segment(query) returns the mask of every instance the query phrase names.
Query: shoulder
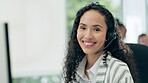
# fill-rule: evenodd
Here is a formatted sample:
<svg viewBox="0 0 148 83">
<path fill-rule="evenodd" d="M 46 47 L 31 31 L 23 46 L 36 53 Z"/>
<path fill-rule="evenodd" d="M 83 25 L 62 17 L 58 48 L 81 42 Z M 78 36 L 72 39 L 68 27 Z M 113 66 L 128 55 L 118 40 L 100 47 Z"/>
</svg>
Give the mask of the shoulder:
<svg viewBox="0 0 148 83">
<path fill-rule="evenodd" d="M 118 59 L 113 57 L 114 56 L 109 55 L 107 58 L 107 60 L 108 68 L 113 71 L 114 69 L 114 71 L 119 69 L 122 70 L 126 70 L 124 69 L 129 70 L 128 65 L 124 62 Z"/>
<path fill-rule="evenodd" d="M 113 57 L 112 56 L 109 62 L 108 66 L 111 72 L 117 72 L 114 74 L 116 74 L 119 73 L 117 74 L 125 72 L 130 72 L 130 71 L 127 64 L 124 62 L 120 60 Z"/>
<path fill-rule="evenodd" d="M 112 80 L 113 83 L 116 82 L 114 83 L 118 83 L 123 82 L 123 79 L 125 81 L 132 80 L 132 77 L 129 69 L 127 64 L 120 60 L 113 57 L 112 56 L 109 62 L 108 67 L 109 75 L 111 76 Z"/>
<path fill-rule="evenodd" d="M 120 67 L 118 68 L 123 67 L 128 68 L 128 65 L 124 62 L 116 58 L 112 57 L 111 58 L 109 62 L 109 65 L 113 67 L 111 68 L 116 67 Z"/>
</svg>

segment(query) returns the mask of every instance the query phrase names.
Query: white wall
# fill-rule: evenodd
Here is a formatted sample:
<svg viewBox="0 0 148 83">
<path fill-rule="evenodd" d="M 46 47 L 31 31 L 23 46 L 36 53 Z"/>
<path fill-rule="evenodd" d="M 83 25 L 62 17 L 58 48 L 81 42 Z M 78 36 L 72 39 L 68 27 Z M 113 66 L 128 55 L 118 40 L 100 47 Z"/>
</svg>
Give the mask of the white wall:
<svg viewBox="0 0 148 83">
<path fill-rule="evenodd" d="M 123 17 L 124 23 L 127 29 L 127 33 L 126 36 L 127 34 L 126 38 L 126 42 L 131 43 L 137 43 L 137 41 L 139 34 L 148 32 L 146 30 L 146 4 L 145 0 L 123 0 Z"/>
<path fill-rule="evenodd" d="M 66 20 L 65 9 L 65 0 L 0 0 L 0 18 L 2 21 L 6 21 L 9 23 L 10 35 L 10 47 L 12 71 L 12 75 L 15 77 L 25 76 L 38 75 L 52 74 L 59 73 L 62 68 L 62 63 L 65 50 L 66 33 L 65 28 L 66 30 L 66 25 L 65 18 Z"/>
<path fill-rule="evenodd" d="M 6 36 L 4 24 L 3 22 L 0 22 L 0 83 L 8 83 L 9 82 L 8 71 L 8 61 L 7 57 L 8 59 L 7 55 L 7 51 L 6 42 L 6 37 L 5 39 Z"/>
</svg>

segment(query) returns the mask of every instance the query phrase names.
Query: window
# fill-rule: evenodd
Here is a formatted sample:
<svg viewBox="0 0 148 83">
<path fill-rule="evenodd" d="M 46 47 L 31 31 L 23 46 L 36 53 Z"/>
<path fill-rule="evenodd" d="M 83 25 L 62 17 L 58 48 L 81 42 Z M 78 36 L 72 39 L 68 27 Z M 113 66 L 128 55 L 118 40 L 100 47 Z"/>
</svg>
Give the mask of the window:
<svg viewBox="0 0 148 83">
<path fill-rule="evenodd" d="M 91 0 L 93 1 L 89 0 L 67 0 L 67 6 L 66 4 L 67 13 L 66 11 L 67 15 L 67 23 L 68 33 L 70 33 L 72 28 L 73 22 L 77 11 L 81 8 L 87 4 L 92 2 L 92 1 L 96 2 L 94 1 L 98 1 L 100 4 L 105 5 L 106 8 L 109 9 L 114 16 L 114 17 L 122 20 L 122 6 L 121 8 L 122 4 L 121 6 L 121 0 Z"/>
</svg>

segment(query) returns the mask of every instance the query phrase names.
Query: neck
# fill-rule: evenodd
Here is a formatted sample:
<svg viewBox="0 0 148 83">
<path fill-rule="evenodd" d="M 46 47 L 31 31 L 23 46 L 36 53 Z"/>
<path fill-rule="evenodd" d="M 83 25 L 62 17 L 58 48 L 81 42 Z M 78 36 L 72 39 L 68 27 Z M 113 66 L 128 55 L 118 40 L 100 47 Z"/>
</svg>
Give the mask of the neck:
<svg viewBox="0 0 148 83">
<path fill-rule="evenodd" d="M 86 70 L 90 69 L 95 63 L 101 55 L 103 52 L 103 51 L 97 54 L 90 54 L 86 55 L 87 57 L 87 61 Z"/>
</svg>

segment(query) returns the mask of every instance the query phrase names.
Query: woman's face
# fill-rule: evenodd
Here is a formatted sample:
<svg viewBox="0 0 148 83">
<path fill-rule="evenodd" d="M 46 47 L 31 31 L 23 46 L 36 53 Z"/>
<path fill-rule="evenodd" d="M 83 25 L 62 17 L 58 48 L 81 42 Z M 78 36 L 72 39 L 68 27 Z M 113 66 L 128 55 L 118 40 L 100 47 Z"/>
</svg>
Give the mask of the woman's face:
<svg viewBox="0 0 148 83">
<path fill-rule="evenodd" d="M 84 52 L 84 53 L 89 54 L 94 54 L 98 51 L 104 48 L 106 39 L 107 26 L 105 21 L 105 17 L 98 12 L 99 11 L 94 10 L 90 10 L 86 12 L 85 12 L 80 19 L 80 21 L 77 31 L 77 39 L 79 44 Z"/>
</svg>

